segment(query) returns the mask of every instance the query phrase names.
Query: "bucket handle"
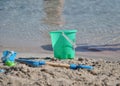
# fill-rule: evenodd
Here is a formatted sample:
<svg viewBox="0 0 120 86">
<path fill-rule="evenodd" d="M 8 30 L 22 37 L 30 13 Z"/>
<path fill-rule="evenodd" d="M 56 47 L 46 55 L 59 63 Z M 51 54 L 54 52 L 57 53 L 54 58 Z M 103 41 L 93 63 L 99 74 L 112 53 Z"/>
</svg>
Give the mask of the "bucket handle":
<svg viewBox="0 0 120 86">
<path fill-rule="evenodd" d="M 62 32 L 63 37 L 70 43 L 71 43 L 74 49 L 77 47 L 76 44 L 76 43 L 69 39 L 70 38 L 63 33 L 65 32 Z"/>
</svg>

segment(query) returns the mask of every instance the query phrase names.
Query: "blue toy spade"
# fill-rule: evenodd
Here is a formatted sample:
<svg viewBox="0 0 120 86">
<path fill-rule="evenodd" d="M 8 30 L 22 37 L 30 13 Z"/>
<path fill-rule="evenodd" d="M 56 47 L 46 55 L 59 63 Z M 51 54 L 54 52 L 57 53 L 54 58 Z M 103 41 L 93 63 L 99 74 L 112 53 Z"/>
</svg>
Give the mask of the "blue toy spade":
<svg viewBox="0 0 120 86">
<path fill-rule="evenodd" d="M 82 65 L 70 64 L 71 65 L 67 64 L 63 64 L 50 62 L 40 61 L 35 61 L 23 59 L 16 59 L 17 62 L 24 63 L 31 66 L 36 67 L 38 67 L 44 65 L 49 65 L 57 67 L 64 67 L 72 69 L 77 69 L 82 68 L 83 69 L 92 70 L 94 68 L 92 66 L 84 65 L 80 64 Z"/>
</svg>

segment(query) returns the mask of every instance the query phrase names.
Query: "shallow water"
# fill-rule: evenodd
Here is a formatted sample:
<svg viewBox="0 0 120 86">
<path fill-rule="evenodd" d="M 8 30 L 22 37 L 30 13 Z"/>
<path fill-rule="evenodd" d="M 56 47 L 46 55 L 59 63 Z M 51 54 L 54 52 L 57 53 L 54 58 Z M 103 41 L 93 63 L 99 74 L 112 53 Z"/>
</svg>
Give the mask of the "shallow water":
<svg viewBox="0 0 120 86">
<path fill-rule="evenodd" d="M 40 53 L 39 52 L 39 50 L 44 49 L 42 50 L 47 50 L 48 52 L 52 50 L 50 45 L 51 43 L 50 39 L 49 32 L 53 30 L 66 29 L 76 29 L 78 30 L 76 38 L 76 42 L 78 46 L 75 51 L 81 54 L 79 55 L 92 55 L 97 53 L 95 52 L 99 52 L 96 56 L 102 56 L 103 53 L 105 57 L 106 56 L 113 56 L 119 57 L 120 55 L 120 14 L 120 1 L 118 0 L 75 0 L 77 1 L 71 0 L 41 0 L 0 0 L 0 43 L 1 51 L 5 49 L 13 49 L 21 51 L 36 52 Z M 110 52 L 107 55 L 106 54 L 106 52 Z"/>
</svg>

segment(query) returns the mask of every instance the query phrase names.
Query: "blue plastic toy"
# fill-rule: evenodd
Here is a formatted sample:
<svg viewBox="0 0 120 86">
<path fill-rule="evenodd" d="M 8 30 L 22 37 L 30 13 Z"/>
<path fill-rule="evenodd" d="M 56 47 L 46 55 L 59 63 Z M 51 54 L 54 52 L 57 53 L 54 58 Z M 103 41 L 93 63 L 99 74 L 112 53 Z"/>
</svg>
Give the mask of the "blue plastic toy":
<svg viewBox="0 0 120 86">
<path fill-rule="evenodd" d="M 5 65 L 10 66 L 14 66 L 15 65 L 14 61 L 15 62 L 16 55 L 17 53 L 13 51 L 11 51 L 5 50 L 7 51 L 3 51 L 3 57 L 1 59 L 4 64 L 5 62 Z"/>
<path fill-rule="evenodd" d="M 35 61 L 23 59 L 16 59 L 17 62 L 25 63 L 26 64 L 34 67 L 38 67 L 46 64 L 54 66 L 65 67 L 72 69 L 77 69 L 82 68 L 83 69 L 92 70 L 94 68 L 92 66 L 84 65 L 79 65 L 73 64 L 67 65 L 69 64 L 64 65 L 66 64 L 61 64 L 49 62 L 41 61 Z"/>
</svg>

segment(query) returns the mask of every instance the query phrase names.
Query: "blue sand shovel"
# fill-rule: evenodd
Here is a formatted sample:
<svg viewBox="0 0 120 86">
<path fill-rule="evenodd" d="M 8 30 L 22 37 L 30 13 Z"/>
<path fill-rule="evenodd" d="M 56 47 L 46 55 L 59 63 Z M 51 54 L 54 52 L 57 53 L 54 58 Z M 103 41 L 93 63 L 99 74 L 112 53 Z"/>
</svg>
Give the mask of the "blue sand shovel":
<svg viewBox="0 0 120 86">
<path fill-rule="evenodd" d="M 35 61 L 23 59 L 16 59 L 17 62 L 25 63 L 26 64 L 34 67 L 38 67 L 46 64 L 47 65 L 49 65 L 57 67 L 64 67 L 72 69 L 77 69 L 82 68 L 83 69 L 92 70 L 94 68 L 92 66 L 84 65 L 80 65 L 72 64 L 68 65 L 70 64 L 63 64 L 50 62 L 40 61 Z"/>
</svg>

